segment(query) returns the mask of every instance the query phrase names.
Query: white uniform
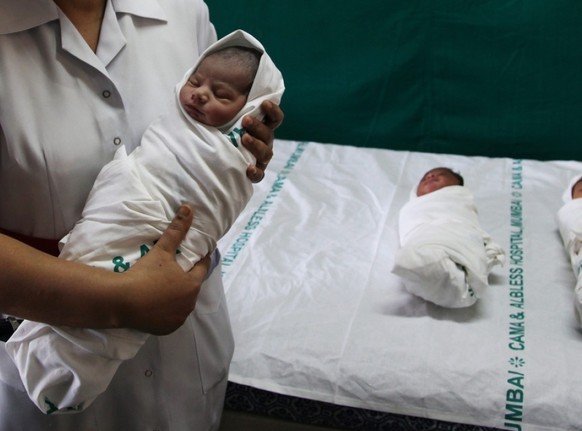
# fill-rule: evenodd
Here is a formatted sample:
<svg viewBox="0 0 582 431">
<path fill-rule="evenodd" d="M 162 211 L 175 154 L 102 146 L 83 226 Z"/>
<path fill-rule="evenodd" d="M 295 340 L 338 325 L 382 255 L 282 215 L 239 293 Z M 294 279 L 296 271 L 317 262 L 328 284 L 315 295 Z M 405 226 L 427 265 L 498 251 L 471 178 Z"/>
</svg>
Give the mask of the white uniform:
<svg viewBox="0 0 582 431">
<path fill-rule="evenodd" d="M 2 190 L 0 227 L 36 237 L 59 238 L 68 232 L 79 218 L 89 191 L 100 169 L 123 143 L 130 152 L 137 144 L 146 127 L 155 118 L 169 109 L 173 86 L 203 50 L 216 40 L 214 28 L 209 22 L 206 5 L 200 0 L 111 0 L 107 5 L 97 53 L 91 51 L 71 24 L 51 0 L 3 0 L 0 4 L 0 186 Z M 0 343 L 0 431 L 73 430 L 210 430 L 218 427 L 233 344 L 219 268 L 205 282 L 199 295 L 196 310 L 179 330 L 166 337 L 150 337 L 134 359 L 123 364 L 106 392 L 84 412 L 72 415 L 43 415 L 27 396 L 14 373 L 14 367 Z"/>
</svg>

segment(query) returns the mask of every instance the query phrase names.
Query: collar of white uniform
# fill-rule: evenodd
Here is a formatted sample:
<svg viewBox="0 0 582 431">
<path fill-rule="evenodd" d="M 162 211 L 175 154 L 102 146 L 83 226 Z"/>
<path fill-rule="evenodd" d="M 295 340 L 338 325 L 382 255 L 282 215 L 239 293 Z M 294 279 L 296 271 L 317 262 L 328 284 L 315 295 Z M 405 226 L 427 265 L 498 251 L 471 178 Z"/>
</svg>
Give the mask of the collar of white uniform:
<svg viewBox="0 0 582 431">
<path fill-rule="evenodd" d="M 14 33 L 28 30 L 58 19 L 58 9 L 53 0 L 2 0 L 0 3 L 0 35 Z M 108 7 L 112 6 L 116 13 L 129 14 L 144 18 L 167 22 L 166 14 L 157 0 L 108 0 Z"/>
</svg>

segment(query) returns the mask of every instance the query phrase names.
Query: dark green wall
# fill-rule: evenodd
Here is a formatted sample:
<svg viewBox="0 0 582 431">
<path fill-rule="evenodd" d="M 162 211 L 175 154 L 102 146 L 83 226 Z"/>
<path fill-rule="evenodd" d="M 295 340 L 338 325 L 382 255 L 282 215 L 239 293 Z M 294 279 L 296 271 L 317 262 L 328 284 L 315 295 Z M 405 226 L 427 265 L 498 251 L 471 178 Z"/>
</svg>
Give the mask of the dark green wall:
<svg viewBox="0 0 582 431">
<path fill-rule="evenodd" d="M 305 140 L 406 150 L 539 159 L 582 159 L 582 0 L 363 0 L 348 2 L 325 0 L 296 1 L 260 0 L 206 0 L 220 37 L 239 27 L 260 39 L 285 76 L 287 90 L 282 105 L 287 118 L 277 133 L 278 138 Z"/>
</svg>

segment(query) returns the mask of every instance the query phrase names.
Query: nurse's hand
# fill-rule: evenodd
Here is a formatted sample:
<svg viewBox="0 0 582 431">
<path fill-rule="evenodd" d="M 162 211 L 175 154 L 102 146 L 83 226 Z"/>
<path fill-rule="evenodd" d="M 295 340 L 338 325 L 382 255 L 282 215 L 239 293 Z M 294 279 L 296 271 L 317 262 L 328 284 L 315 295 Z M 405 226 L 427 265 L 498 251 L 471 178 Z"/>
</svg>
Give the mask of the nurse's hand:
<svg viewBox="0 0 582 431">
<path fill-rule="evenodd" d="M 266 100 L 260 105 L 265 116 L 262 122 L 257 119 L 250 116 L 244 117 L 242 124 L 246 132 L 242 137 L 242 143 L 256 158 L 256 164 L 249 166 L 246 173 L 248 178 L 255 183 L 260 182 L 264 177 L 267 166 L 273 155 L 274 130 L 279 127 L 284 118 L 284 114 L 280 107 L 272 102 Z"/>
<path fill-rule="evenodd" d="M 122 274 L 131 277 L 130 286 L 126 300 L 127 310 L 121 310 L 121 319 L 118 326 L 135 328 L 152 334 L 161 335 L 172 332 L 181 326 L 189 314 L 193 311 L 200 288 L 207 274 L 210 264 L 210 257 L 205 257 L 188 272 L 184 272 L 176 261 L 176 251 L 188 231 L 193 219 L 193 209 L 186 205 L 182 205 L 172 222 L 155 246 L 128 271 Z"/>
</svg>

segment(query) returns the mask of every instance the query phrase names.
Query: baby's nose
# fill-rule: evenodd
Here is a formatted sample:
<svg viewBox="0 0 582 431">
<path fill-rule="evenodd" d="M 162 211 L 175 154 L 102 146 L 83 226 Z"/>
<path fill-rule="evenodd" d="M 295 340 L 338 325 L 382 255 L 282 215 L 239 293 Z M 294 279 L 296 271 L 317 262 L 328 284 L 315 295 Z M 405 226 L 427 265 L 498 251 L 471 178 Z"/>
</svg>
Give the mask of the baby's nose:
<svg viewBox="0 0 582 431">
<path fill-rule="evenodd" d="M 204 104 L 208 101 L 208 96 L 206 92 L 202 89 L 197 89 L 199 90 L 192 93 L 192 97 L 193 101 Z"/>
</svg>

